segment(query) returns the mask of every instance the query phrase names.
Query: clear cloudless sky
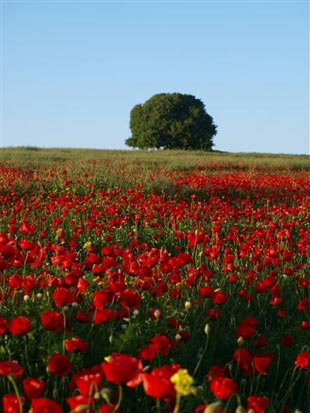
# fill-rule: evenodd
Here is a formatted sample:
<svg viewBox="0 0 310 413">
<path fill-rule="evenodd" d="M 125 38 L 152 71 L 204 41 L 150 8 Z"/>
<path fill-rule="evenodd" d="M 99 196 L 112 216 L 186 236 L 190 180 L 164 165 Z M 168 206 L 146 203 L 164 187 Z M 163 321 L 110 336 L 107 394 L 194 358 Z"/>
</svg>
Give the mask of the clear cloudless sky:
<svg viewBox="0 0 310 413">
<path fill-rule="evenodd" d="M 94 1 L 2 1 L 2 146 L 79 147 L 117 149 L 125 149 L 124 140 L 130 136 L 129 121 L 130 111 L 135 104 L 142 103 L 154 94 L 165 92 L 178 92 L 192 94 L 201 99 L 218 127 L 218 135 L 214 138 L 215 149 L 236 152 L 260 152 L 310 154 L 309 118 L 309 1 L 181 1 L 106 2 Z"/>
</svg>

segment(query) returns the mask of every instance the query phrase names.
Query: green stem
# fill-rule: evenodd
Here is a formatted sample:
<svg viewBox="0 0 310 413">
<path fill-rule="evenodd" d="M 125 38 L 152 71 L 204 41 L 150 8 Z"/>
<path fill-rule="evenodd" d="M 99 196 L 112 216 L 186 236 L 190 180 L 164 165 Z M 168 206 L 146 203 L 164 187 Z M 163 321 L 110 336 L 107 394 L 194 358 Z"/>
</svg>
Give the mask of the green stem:
<svg viewBox="0 0 310 413">
<path fill-rule="evenodd" d="M 29 254 L 27 251 L 25 258 L 23 268 L 22 277 L 25 278 L 26 272 L 26 267 L 28 255 Z"/>
<path fill-rule="evenodd" d="M 194 377 L 198 370 L 202 361 L 208 346 L 209 336 L 210 335 L 207 335 L 206 340 L 205 346 L 202 353 L 200 358 L 197 363 L 192 375 Z"/>
<path fill-rule="evenodd" d="M 173 413 L 177 413 L 179 412 L 181 397 L 179 394 L 177 394 L 175 407 L 174 408 Z"/>
<path fill-rule="evenodd" d="M 25 352 L 26 362 L 28 369 L 28 373 L 31 374 L 31 369 L 32 371 L 31 366 L 29 361 L 28 352 L 28 339 L 26 335 L 24 338 L 25 344 L 24 349 L 25 347 Z"/>
<path fill-rule="evenodd" d="M 229 411 L 230 406 L 234 398 L 234 395 L 232 395 L 227 401 L 225 405 L 225 407 L 224 411 Z"/>
<path fill-rule="evenodd" d="M 278 378 L 280 366 L 280 348 L 278 348 L 278 354 L 277 363 L 276 372 L 273 385 L 272 389 L 272 393 L 271 394 L 273 395 L 275 390 L 276 384 Z"/>
<path fill-rule="evenodd" d="M 87 404 L 87 413 L 91 413 L 92 401 L 93 390 L 95 390 L 95 394 L 98 390 L 98 387 L 96 382 L 91 382 L 90 389 L 89 387 L 89 392 L 88 394 L 89 400 Z"/>
<path fill-rule="evenodd" d="M 119 394 L 118 401 L 112 412 L 113 413 L 117 413 L 118 410 L 121 404 L 123 395 L 123 390 L 122 386 L 118 386 Z"/>
<path fill-rule="evenodd" d="M 64 325 L 63 340 L 62 344 L 63 350 L 63 354 L 65 354 L 65 346 L 66 330 L 67 326 L 66 319 L 66 315 L 64 309 L 65 308 L 62 308 L 62 312 L 64 321 Z"/>
<path fill-rule="evenodd" d="M 285 403 L 289 398 L 292 393 L 292 391 L 295 386 L 297 382 L 300 378 L 301 376 L 301 372 L 299 371 L 297 372 L 297 376 L 298 377 L 294 378 L 296 370 L 296 368 L 295 368 L 292 375 L 291 380 L 289 385 L 288 390 L 282 399 L 282 402 Z"/>
<path fill-rule="evenodd" d="M 14 391 L 17 397 L 18 401 L 19 408 L 19 412 L 22 413 L 22 401 L 15 381 L 12 374 L 11 373 L 8 377 L 8 379 L 12 385 L 14 389 Z"/>
</svg>

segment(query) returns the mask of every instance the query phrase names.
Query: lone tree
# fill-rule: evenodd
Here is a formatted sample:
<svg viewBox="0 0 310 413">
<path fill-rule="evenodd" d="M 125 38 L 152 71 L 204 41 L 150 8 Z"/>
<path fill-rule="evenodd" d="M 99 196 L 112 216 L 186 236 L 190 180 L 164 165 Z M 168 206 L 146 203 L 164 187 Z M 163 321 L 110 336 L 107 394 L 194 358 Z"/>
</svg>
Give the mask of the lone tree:
<svg viewBox="0 0 310 413">
<path fill-rule="evenodd" d="M 175 149 L 191 149 L 212 150 L 213 142 L 212 138 L 217 134 L 216 127 L 213 122 L 213 118 L 206 112 L 203 102 L 192 95 L 177 93 L 161 93 L 153 96 L 143 104 L 139 104 L 133 107 L 130 114 L 130 128 L 133 135 L 125 141 L 126 145 L 142 149 L 152 148 Z"/>
</svg>

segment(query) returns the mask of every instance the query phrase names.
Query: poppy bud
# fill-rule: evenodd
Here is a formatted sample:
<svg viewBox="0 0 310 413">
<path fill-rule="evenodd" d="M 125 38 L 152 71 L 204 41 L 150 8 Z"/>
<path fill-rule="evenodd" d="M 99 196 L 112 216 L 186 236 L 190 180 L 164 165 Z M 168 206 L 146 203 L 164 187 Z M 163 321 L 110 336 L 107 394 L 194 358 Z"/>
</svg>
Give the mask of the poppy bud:
<svg viewBox="0 0 310 413">
<path fill-rule="evenodd" d="M 107 388 L 102 388 L 100 391 L 100 395 L 106 400 L 108 399 L 108 401 L 111 395 L 111 389 Z"/>
<path fill-rule="evenodd" d="M 161 317 L 161 313 L 160 310 L 156 309 L 154 312 L 154 316 L 156 320 L 157 318 L 157 320 Z"/>
<path fill-rule="evenodd" d="M 240 336 L 237 340 L 237 343 L 239 347 L 242 347 L 243 346 L 245 342 L 243 338 L 243 337 Z"/>
<path fill-rule="evenodd" d="M 235 413 L 247 413 L 246 409 L 241 405 L 240 405 L 236 408 Z"/>
<path fill-rule="evenodd" d="M 205 326 L 204 331 L 207 336 L 210 334 L 211 330 L 211 328 L 209 324 L 207 323 Z"/>
<path fill-rule="evenodd" d="M 218 412 L 221 408 L 222 407 L 222 403 L 219 401 L 220 402 L 215 402 L 211 404 L 206 407 L 203 413 L 214 413 Z"/>
</svg>

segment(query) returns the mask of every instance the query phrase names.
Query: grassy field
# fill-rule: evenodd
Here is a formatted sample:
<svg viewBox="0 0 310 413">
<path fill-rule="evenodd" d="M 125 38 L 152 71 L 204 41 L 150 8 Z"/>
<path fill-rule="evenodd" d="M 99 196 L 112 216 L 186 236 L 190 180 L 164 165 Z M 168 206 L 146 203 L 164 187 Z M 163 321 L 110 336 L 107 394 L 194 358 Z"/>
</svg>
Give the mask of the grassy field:
<svg viewBox="0 0 310 413">
<path fill-rule="evenodd" d="M 238 164 L 256 167 L 263 166 L 302 170 L 310 170 L 310 155 L 292 155 L 249 153 L 251 154 L 237 153 L 233 153 L 194 151 L 129 151 L 107 150 L 80 149 L 60 148 L 46 149 L 35 147 L 18 147 L 16 148 L 4 148 L 0 150 L 1 161 L 5 163 L 10 162 L 20 162 L 34 165 L 43 162 L 61 162 L 79 160 L 85 161 L 90 160 L 110 160 L 114 162 L 121 162 L 125 160 L 131 163 L 145 164 L 153 166 L 164 167 L 171 169 L 191 168 L 202 163 L 229 163 Z"/>
<path fill-rule="evenodd" d="M 0 156 L 0 395 L 4 412 L 66 412 L 133 413 L 137 412 L 202 413 L 218 412 L 235 413 L 309 413 L 310 400 L 310 156 L 162 151 L 117 151 L 27 148 L 2 148 Z"/>
</svg>

